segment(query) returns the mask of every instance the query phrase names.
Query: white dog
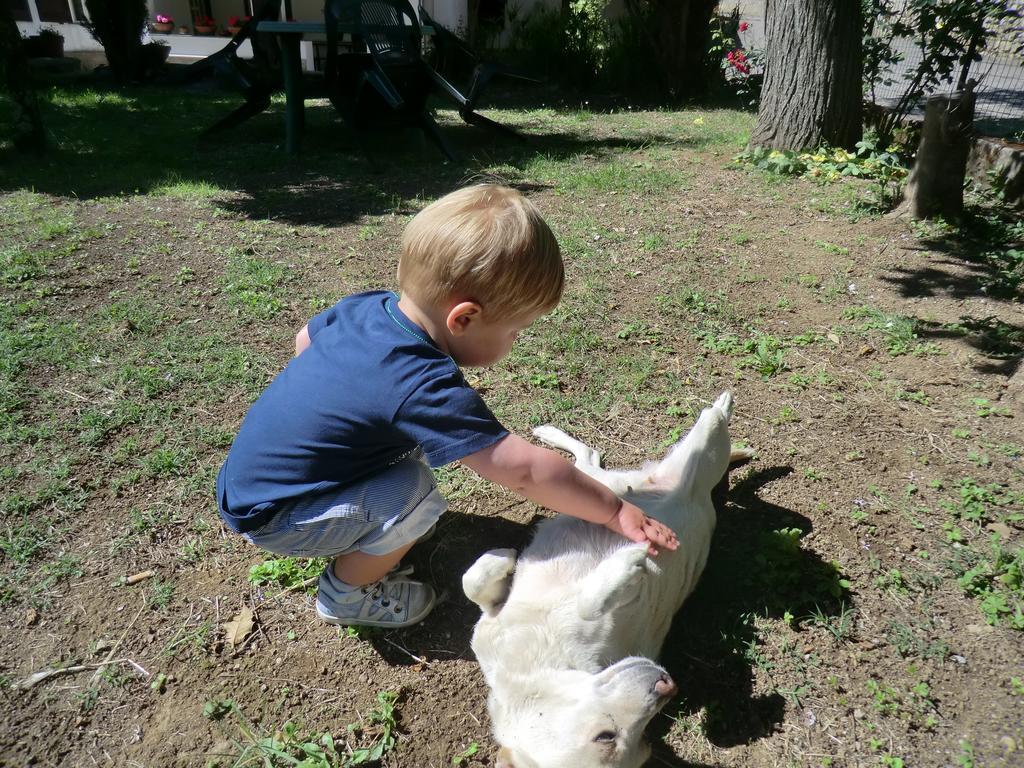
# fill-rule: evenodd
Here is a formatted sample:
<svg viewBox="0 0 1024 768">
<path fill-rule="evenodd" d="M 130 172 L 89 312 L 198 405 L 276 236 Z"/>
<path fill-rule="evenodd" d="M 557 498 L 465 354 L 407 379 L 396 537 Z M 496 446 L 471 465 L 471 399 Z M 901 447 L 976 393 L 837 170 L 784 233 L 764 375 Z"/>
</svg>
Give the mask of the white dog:
<svg viewBox="0 0 1024 768">
<path fill-rule="evenodd" d="M 472 646 L 490 690 L 488 707 L 499 749 L 498 768 L 638 768 L 651 753 L 641 733 L 651 718 L 678 689 L 665 670 L 651 659 L 656 658 L 675 612 L 693 589 L 705 565 L 716 517 L 710 493 L 727 470 L 731 457 L 728 424 L 734 407 L 728 391 L 702 413 L 690 433 L 660 461 L 632 471 L 603 470 L 596 451 L 549 425 L 533 431 L 542 441 L 575 454 L 576 466 L 675 530 L 681 546 L 650 559 L 643 544 L 634 544 L 600 526 L 566 516 L 545 520 L 518 561 L 514 549 L 493 550 L 481 556 L 463 577 L 464 592 L 484 611 L 473 633 Z M 733 458 L 750 457 L 740 450 Z"/>
</svg>

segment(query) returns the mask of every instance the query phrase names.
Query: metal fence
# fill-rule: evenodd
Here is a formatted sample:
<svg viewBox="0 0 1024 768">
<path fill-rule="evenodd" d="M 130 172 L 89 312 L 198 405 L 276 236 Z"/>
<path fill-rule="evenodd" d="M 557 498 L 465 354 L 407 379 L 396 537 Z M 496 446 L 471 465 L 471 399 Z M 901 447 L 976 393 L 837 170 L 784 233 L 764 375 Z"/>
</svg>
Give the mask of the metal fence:
<svg viewBox="0 0 1024 768">
<path fill-rule="evenodd" d="M 1024 130 L 1024 56 L 1020 50 L 1024 40 L 1024 0 L 1014 0 L 1007 4 L 1019 10 L 1022 18 L 1010 19 L 997 30 L 982 54 L 981 60 L 973 63 L 970 70 L 970 77 L 977 81 L 975 118 L 978 131 L 994 135 L 1007 135 Z M 903 59 L 888 76 L 888 83 L 877 85 L 874 92 L 879 106 L 894 106 L 907 86 L 906 75 L 912 72 L 921 61 L 921 50 L 914 40 L 900 39 L 893 42 L 893 47 L 902 54 Z M 954 89 L 953 80 L 940 85 L 933 93 L 945 92 Z M 923 100 L 910 115 L 920 117 L 923 113 Z"/>
</svg>

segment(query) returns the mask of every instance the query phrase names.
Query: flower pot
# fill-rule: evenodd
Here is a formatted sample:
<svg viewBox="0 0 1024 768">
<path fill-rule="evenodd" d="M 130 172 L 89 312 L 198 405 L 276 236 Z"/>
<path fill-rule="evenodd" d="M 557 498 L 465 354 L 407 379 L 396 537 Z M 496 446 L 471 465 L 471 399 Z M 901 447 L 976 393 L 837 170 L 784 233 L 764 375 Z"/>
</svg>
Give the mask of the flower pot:
<svg viewBox="0 0 1024 768">
<path fill-rule="evenodd" d="M 138 61 L 139 69 L 139 79 L 143 81 L 149 80 L 162 68 L 169 56 L 171 48 L 169 44 L 162 42 L 150 42 L 141 47 Z"/>
<path fill-rule="evenodd" d="M 162 23 L 160 22 L 153 22 L 151 25 L 152 31 L 161 34 L 169 34 L 173 32 L 174 28 L 173 22 Z"/>
<path fill-rule="evenodd" d="M 197 35 L 212 35 L 216 30 L 216 26 L 212 25 L 200 25 L 196 24 L 198 25 L 194 25 L 194 33 Z"/>
<path fill-rule="evenodd" d="M 56 35 L 36 35 L 24 39 L 23 44 L 25 53 L 28 58 L 62 58 L 64 54 L 64 42 L 63 37 Z"/>
</svg>

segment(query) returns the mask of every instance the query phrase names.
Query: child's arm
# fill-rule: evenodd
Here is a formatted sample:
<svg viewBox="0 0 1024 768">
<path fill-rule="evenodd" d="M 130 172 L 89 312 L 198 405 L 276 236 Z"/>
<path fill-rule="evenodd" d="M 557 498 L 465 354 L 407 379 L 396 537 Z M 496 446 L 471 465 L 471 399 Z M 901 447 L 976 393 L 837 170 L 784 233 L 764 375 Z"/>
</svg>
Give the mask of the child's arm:
<svg viewBox="0 0 1024 768">
<path fill-rule="evenodd" d="M 295 335 L 295 356 L 300 355 L 311 343 L 311 341 L 308 330 L 308 323 Z"/>
<path fill-rule="evenodd" d="M 509 435 L 491 446 L 462 459 L 462 463 L 483 477 L 519 493 L 534 502 L 558 512 L 602 525 L 635 542 L 647 542 L 652 554 L 657 554 L 657 546 L 675 550 L 679 540 L 668 527 L 648 516 L 638 507 L 617 497 L 610 489 L 577 469 L 560 455 L 548 449 L 536 446 L 515 435 Z"/>
</svg>

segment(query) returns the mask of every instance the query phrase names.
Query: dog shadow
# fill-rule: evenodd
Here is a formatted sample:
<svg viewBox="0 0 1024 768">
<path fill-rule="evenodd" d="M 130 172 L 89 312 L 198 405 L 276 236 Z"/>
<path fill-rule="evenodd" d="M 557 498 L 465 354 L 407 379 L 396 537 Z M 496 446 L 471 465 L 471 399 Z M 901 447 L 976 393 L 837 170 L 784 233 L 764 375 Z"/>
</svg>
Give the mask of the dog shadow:
<svg viewBox="0 0 1024 768">
<path fill-rule="evenodd" d="M 513 521 L 497 515 L 483 515 L 453 510 L 440 517 L 435 535 L 430 540 L 415 545 L 402 562 L 413 566 L 413 578 L 425 579 L 438 590 L 441 598 L 428 620 L 397 632 L 366 632 L 366 639 L 388 664 L 408 666 L 418 663 L 418 658 L 445 660 L 476 660 L 469 645 L 473 629 L 480 616 L 480 608 L 465 596 L 462 586 L 462 576 L 482 553 L 490 549 L 507 547 L 521 551 L 525 548 L 540 517 L 536 515 L 525 523 Z"/>
<path fill-rule="evenodd" d="M 755 667 L 771 663 L 760 653 L 756 623 L 758 618 L 784 618 L 796 627 L 812 613 L 824 618 L 839 615 L 851 599 L 844 595 L 836 568 L 799 544 L 799 538 L 812 530 L 812 521 L 797 512 L 762 500 L 757 494 L 764 486 L 793 472 L 792 467 L 784 466 L 749 472 L 730 487 L 727 504 L 718 504 L 718 520 L 706 567 L 697 588 L 676 615 L 660 660 L 679 685 L 681 693 L 648 728 L 654 752 L 650 765 L 693 766 L 675 755 L 662 739 L 676 723 L 699 713 L 701 730 L 709 742 L 722 748 L 748 743 L 773 733 L 784 720 L 787 699 L 781 691 L 754 694 Z"/>
<path fill-rule="evenodd" d="M 839 615 L 851 598 L 837 594 L 839 575 L 834 566 L 799 545 L 799 538 L 812 530 L 811 520 L 795 511 L 762 500 L 757 493 L 768 484 L 793 472 L 792 467 L 782 466 L 747 472 L 732 483 L 725 503 L 717 502 L 717 524 L 706 566 L 698 586 L 675 617 L 660 658 L 682 691 L 652 722 L 647 731 L 654 751 L 649 766 L 665 765 L 680 768 L 698 768 L 703 764 L 678 757 L 664 739 L 674 725 L 699 714 L 702 733 L 715 746 L 725 748 L 752 742 L 775 732 L 784 719 L 787 700 L 781 691 L 754 694 L 755 666 L 769 664 L 758 650 L 757 618 L 789 618 L 796 627 L 813 611 L 825 618 Z M 461 576 L 484 550 L 500 547 L 524 550 L 540 516 L 521 523 L 499 516 L 456 511 L 441 518 L 435 538 L 415 546 L 404 562 L 414 565 L 415 575 L 433 583 L 444 596 L 428 621 L 395 633 L 369 633 L 366 639 L 387 663 L 402 666 L 415 665 L 421 660 L 475 660 L 469 643 L 480 609 L 463 595 Z"/>
</svg>

